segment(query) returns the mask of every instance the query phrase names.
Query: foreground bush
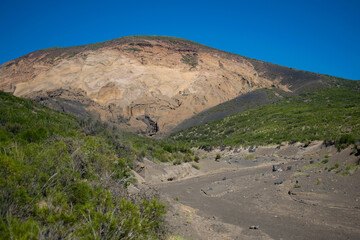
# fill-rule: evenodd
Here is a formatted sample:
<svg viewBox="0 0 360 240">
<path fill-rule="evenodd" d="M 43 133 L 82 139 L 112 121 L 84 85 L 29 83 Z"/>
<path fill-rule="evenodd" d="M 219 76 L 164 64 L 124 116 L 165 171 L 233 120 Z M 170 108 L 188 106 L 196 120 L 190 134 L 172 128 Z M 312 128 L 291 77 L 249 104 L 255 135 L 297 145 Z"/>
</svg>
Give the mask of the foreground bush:
<svg viewBox="0 0 360 240">
<path fill-rule="evenodd" d="M 16 98 L 10 95 L 0 92 L 0 234 L 0 239 L 140 239 L 161 238 L 164 234 L 164 223 L 163 216 L 166 211 L 165 206 L 152 194 L 144 194 L 138 197 L 129 197 L 125 188 L 134 180 L 130 173 L 132 162 L 137 155 L 137 150 L 132 151 L 131 139 L 123 138 L 116 142 L 125 148 L 116 147 L 103 132 L 107 129 L 100 126 L 98 132 L 87 133 L 83 129 L 94 129 L 93 127 L 80 122 L 73 117 L 47 108 L 27 100 Z"/>
</svg>

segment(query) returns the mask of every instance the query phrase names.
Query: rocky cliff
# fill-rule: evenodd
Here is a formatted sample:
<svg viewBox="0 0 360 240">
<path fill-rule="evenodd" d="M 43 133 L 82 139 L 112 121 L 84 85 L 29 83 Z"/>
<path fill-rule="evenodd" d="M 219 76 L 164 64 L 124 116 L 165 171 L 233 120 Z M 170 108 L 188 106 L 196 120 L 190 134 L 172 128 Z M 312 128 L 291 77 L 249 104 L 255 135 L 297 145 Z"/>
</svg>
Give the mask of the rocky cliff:
<svg viewBox="0 0 360 240">
<path fill-rule="evenodd" d="M 89 112 L 98 116 L 103 120 L 108 120 L 120 124 L 124 129 L 150 135 L 167 133 L 184 120 L 204 110 L 248 92 L 261 88 L 275 87 L 289 92 L 313 86 L 327 84 L 329 79 L 322 75 L 292 69 L 252 59 L 210 48 L 203 45 L 182 39 L 167 37 L 141 36 L 133 36 L 111 40 L 106 42 L 75 47 L 65 48 L 55 48 L 40 50 L 3 64 L 0 68 L 0 89 L 10 92 L 17 96 L 31 98 L 49 105 L 59 110 L 74 113 L 84 117 Z"/>
</svg>

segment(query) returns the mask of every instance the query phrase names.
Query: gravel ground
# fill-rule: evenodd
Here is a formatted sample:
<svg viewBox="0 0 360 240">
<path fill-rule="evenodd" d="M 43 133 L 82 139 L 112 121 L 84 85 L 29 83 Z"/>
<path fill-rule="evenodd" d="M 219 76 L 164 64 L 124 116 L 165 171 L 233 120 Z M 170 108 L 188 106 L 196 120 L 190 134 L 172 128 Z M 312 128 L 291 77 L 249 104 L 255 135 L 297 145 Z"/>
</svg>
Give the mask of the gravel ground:
<svg viewBox="0 0 360 240">
<path fill-rule="evenodd" d="M 197 153 L 202 157 L 199 164 L 201 168 L 198 174 L 174 181 L 154 184 L 158 189 L 163 199 L 168 203 L 169 209 L 167 216 L 170 231 L 192 239 L 360 239 L 360 189 L 359 184 L 360 176 L 359 171 L 353 170 L 348 174 L 344 174 L 347 165 L 351 163 L 357 163 L 359 157 L 354 155 L 351 148 L 338 153 L 334 147 L 326 147 L 320 143 L 316 142 L 309 146 L 305 147 L 300 144 L 251 149 L 215 151 L 209 153 L 201 152 Z M 217 163 L 214 156 L 219 153 L 223 156 Z M 320 163 L 325 158 L 329 159 L 327 163 Z M 331 169 L 337 162 L 339 167 Z"/>
</svg>

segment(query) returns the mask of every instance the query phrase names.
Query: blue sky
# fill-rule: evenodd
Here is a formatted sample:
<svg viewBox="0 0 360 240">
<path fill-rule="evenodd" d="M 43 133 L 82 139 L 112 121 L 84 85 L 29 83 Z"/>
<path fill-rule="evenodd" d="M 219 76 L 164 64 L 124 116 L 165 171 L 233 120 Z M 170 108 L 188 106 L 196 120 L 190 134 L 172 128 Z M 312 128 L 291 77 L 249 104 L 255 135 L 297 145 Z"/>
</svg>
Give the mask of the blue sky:
<svg viewBox="0 0 360 240">
<path fill-rule="evenodd" d="M 131 35 L 160 35 L 186 38 L 212 47 L 250 57 L 294 68 L 327 74 L 352 79 L 360 79 L 360 1 L 304 0 L 286 0 L 230 1 L 226 0 L 218 1 L 209 0 L 205 1 L 188 0 L 176 1 L 167 0 L 139 1 L 120 0 L 116 1 L 79 1 L 73 0 L 51 1 L 28 1 L 0 0 L 0 24 L 1 28 L 0 47 L 0 64 L 36 50 L 55 46 L 62 47 L 94 43 Z"/>
</svg>

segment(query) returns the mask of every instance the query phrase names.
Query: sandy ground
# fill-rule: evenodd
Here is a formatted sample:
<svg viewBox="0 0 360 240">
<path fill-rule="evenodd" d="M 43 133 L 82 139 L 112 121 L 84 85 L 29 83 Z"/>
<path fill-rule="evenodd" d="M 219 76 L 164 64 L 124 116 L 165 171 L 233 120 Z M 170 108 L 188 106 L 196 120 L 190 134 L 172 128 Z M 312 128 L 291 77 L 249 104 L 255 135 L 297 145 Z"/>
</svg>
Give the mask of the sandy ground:
<svg viewBox="0 0 360 240">
<path fill-rule="evenodd" d="M 176 176 L 180 172 L 178 165 L 176 171 L 163 171 L 163 176 L 157 169 L 158 180 L 145 176 L 145 179 L 152 179 L 146 183 L 158 189 L 163 199 L 168 205 L 167 221 L 171 232 L 193 239 L 360 239 L 360 187 L 359 183 L 360 177 L 359 171 L 353 169 L 345 173 L 346 166 L 359 160 L 351 147 L 339 152 L 332 146 L 326 147 L 320 142 L 315 142 L 307 146 L 300 144 L 265 147 L 254 149 L 228 149 L 209 152 L 197 151 L 201 158 L 199 163 L 200 171 L 190 171 L 187 166 L 183 167 L 186 173 Z M 155 165 L 147 170 L 147 174 L 151 175 Z M 219 161 L 215 161 L 216 153 L 222 156 Z M 326 163 L 320 163 L 326 158 L 330 160 Z M 280 169 L 273 172 L 273 165 Z M 335 169 L 330 168 L 338 163 Z"/>
</svg>

